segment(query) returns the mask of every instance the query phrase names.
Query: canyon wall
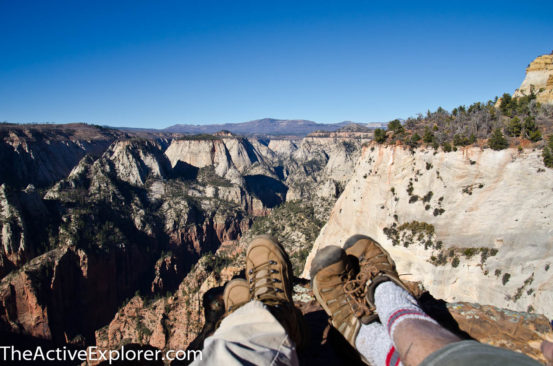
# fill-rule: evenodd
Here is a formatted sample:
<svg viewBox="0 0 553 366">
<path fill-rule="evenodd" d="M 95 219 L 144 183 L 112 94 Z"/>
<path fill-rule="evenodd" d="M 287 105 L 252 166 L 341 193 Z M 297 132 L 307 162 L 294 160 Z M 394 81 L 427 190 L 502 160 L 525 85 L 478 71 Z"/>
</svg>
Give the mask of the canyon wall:
<svg viewBox="0 0 553 366">
<path fill-rule="evenodd" d="M 544 168 L 540 151 L 509 149 L 499 151 L 469 147 L 448 153 L 421 148 L 412 151 L 403 147 L 372 144 L 364 149 L 353 175 L 332 211 L 329 220 L 321 231 L 307 260 L 303 276 L 308 277 L 312 258 L 317 250 L 328 245 L 342 245 L 350 235 L 364 234 L 374 238 L 387 249 L 395 260 L 402 278 L 412 281 L 420 281 L 434 296 L 450 301 L 465 301 L 498 306 L 521 311 L 534 311 L 552 317 L 553 289 L 553 215 L 553 170 Z"/>
</svg>

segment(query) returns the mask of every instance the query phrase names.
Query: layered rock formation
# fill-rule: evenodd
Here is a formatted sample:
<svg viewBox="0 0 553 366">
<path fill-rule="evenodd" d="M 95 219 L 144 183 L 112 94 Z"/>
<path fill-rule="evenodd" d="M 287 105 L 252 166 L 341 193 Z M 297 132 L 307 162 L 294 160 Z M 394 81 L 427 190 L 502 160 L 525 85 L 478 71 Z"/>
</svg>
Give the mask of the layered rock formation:
<svg viewBox="0 0 553 366">
<path fill-rule="evenodd" d="M 24 125 L 0 124 L 0 179 L 0 183 L 7 183 L 11 186 L 20 188 L 25 187 L 29 184 L 33 184 L 38 187 L 47 186 L 65 177 L 84 155 L 89 154 L 98 157 L 114 140 L 127 135 L 120 131 L 81 124 L 55 125 Z"/>
<path fill-rule="evenodd" d="M 213 284 L 221 284 L 227 277 L 219 275 L 206 283 L 213 268 L 200 272 L 196 262 L 223 248 L 228 258 L 222 261 L 227 265 L 242 257 L 243 246 L 235 245 L 258 215 L 267 215 L 273 208 L 289 199 L 288 191 L 295 192 L 291 198 L 322 197 L 332 203 L 338 195 L 337 186 L 346 182 L 352 170 L 332 168 L 352 166 L 361 146 L 361 139 L 348 144 L 342 139 L 310 139 L 303 141 L 275 141 L 272 146 L 295 146 L 290 149 L 272 149 L 269 141 L 241 138 L 226 134 L 209 138 L 175 139 L 121 138 L 91 154 L 70 152 L 65 169 L 47 178 L 58 181 L 48 189 L 22 188 L 8 182 L 0 186 L 0 213 L 2 228 L 0 258 L 0 331 L 51 340 L 55 343 L 93 344 L 96 340 L 95 331 L 110 321 L 125 299 L 139 293 L 131 304 L 141 301 L 144 314 L 155 310 L 153 298 L 169 292 L 176 303 L 170 327 L 181 336 L 166 336 L 166 345 L 183 346 L 194 337 L 201 324 L 201 318 L 190 304 L 199 304 L 202 294 Z M 161 348 L 160 337 L 156 332 L 152 343 L 138 336 L 137 328 L 148 334 L 149 324 L 129 329 L 137 343 L 146 342 Z M 45 141 L 21 138 L 31 154 Z M 317 192 L 318 185 L 327 185 L 333 189 Z M 130 337 L 112 338 L 110 342 L 118 342 Z M 124 319 L 129 314 L 123 311 L 116 319 Z M 302 231 L 313 236 L 310 226 Z M 298 254 L 297 260 L 302 262 L 306 256 Z M 94 307 L 96 299 L 102 299 L 102 304 Z M 79 320 L 78 314 L 92 314 Z M 302 245 L 293 250 L 306 250 Z M 198 283 L 191 292 L 191 283 Z M 64 173 L 64 179 L 55 178 Z"/>
<path fill-rule="evenodd" d="M 403 278 L 421 282 L 434 296 L 450 301 L 467 301 L 524 311 L 528 310 L 553 316 L 551 305 L 553 298 L 553 243 L 551 235 L 553 231 L 553 170 L 544 168 L 539 151 L 510 149 L 499 151 L 469 147 L 450 153 L 421 148 L 411 151 L 399 146 L 373 145 L 364 149 L 353 175 L 336 204 L 327 223 L 322 230 L 307 261 L 303 276 L 309 277 L 310 262 L 317 250 L 328 245 L 341 245 L 352 234 L 365 234 L 380 242 L 392 255 Z"/>
<path fill-rule="evenodd" d="M 226 133 L 213 136 L 166 138 L 119 138 L 93 154 L 77 154 L 81 160 L 69 160 L 62 177 L 38 189 L 31 185 L 0 184 L 1 251 L 0 259 L 0 332 L 52 340 L 55 344 L 98 345 L 109 350 L 131 342 L 163 349 L 182 349 L 196 337 L 204 321 L 201 305 L 203 296 L 214 286 L 220 286 L 243 269 L 245 248 L 251 236 L 263 232 L 279 236 L 296 267 L 300 269 L 335 200 L 340 197 L 314 247 L 341 243 L 351 234 L 362 232 L 376 238 L 390 250 L 405 278 L 419 280 L 435 296 L 451 301 L 468 301 L 551 315 L 546 305 L 551 302 L 551 214 L 552 172 L 544 168 L 538 151 L 498 151 L 465 148 L 453 153 L 366 144 L 367 140 L 338 134 L 312 136 L 302 139 L 246 139 Z M 471 319 L 488 314 L 489 319 L 510 322 L 519 316 L 493 307 L 478 308 L 478 304 L 458 304 L 448 307 L 463 329 L 486 342 L 500 344 L 500 338 L 485 339 Z M 543 336 L 545 318 L 522 313 L 524 327 L 535 325 L 540 328 L 523 334 L 534 342 Z M 525 347 L 518 334 L 502 345 L 531 354 L 537 349 Z M 313 299 L 299 289 L 298 303 L 313 305 Z M 32 152 L 43 140 L 22 140 Z"/>
<path fill-rule="evenodd" d="M 520 97 L 531 94 L 532 90 L 537 96 L 537 101 L 546 104 L 553 104 L 553 54 L 538 56 L 534 61 L 532 61 L 526 70 L 526 76 L 520 87 L 514 92 L 513 97 Z"/>
</svg>

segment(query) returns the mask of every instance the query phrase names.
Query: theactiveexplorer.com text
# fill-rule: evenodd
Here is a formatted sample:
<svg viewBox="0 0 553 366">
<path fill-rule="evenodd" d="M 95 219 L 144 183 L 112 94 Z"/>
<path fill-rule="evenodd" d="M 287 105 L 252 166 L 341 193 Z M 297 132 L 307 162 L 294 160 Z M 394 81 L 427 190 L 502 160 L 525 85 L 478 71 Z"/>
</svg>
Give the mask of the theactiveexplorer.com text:
<svg viewBox="0 0 553 366">
<path fill-rule="evenodd" d="M 60 348 L 50 349 L 43 349 L 40 345 L 33 349 L 19 349 L 13 346 L 0 346 L 0 362 L 5 361 L 17 362 L 26 361 L 56 362 L 71 361 L 97 361 L 101 362 L 106 361 L 110 364 L 116 361 L 171 361 L 176 360 L 180 361 L 202 359 L 202 352 L 198 350 L 167 350 L 169 351 L 155 350 L 127 349 L 123 346 L 120 350 L 107 350 L 99 349 L 94 346 L 81 350 L 69 349 L 65 346 Z"/>
</svg>

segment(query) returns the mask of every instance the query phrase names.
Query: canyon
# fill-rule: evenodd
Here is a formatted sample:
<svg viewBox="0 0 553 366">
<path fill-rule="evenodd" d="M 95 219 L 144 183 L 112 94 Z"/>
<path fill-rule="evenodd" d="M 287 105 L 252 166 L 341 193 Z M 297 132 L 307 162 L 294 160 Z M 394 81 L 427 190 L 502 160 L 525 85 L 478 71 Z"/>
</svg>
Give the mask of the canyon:
<svg viewBox="0 0 553 366">
<path fill-rule="evenodd" d="M 515 95 L 508 103 L 495 108 L 493 102 L 462 107 L 450 114 L 442 109 L 378 131 L 379 137 L 365 126 L 346 124 L 338 129 L 315 131 L 303 136 L 240 136 L 228 131 L 190 136 L 176 132 L 122 130 L 83 124 L 57 125 L 0 124 L 0 242 L 0 336 L 3 340 L 23 339 L 82 348 L 93 345 L 112 350 L 128 344 L 166 349 L 198 348 L 215 323 L 208 311 L 228 280 L 243 275 L 246 245 L 257 234 L 272 234 L 284 245 L 294 267 L 296 304 L 318 329 L 326 321 L 309 288 L 309 269 L 316 251 L 328 245 L 341 245 L 353 234 L 369 235 L 383 245 L 395 260 L 401 275 L 421 301 L 431 299 L 428 311 L 439 310 L 462 331 L 475 339 L 520 351 L 542 361 L 539 345 L 542 339 L 553 339 L 549 322 L 553 297 L 553 221 L 553 170 L 545 165 L 543 153 L 553 126 L 553 109 L 533 99 Z M 490 135 L 497 128 L 506 130 L 507 141 L 500 149 L 490 148 Z M 524 124 L 515 135 L 509 132 L 508 127 L 519 115 Z M 319 344 L 307 357 L 311 360 L 328 351 Z"/>
<path fill-rule="evenodd" d="M 118 310 L 136 296 L 149 304 L 178 292 L 194 277 L 207 279 L 193 270 L 220 249 L 233 248 L 257 217 L 265 217 L 273 209 L 285 202 L 308 198 L 333 202 L 348 179 L 364 140 L 341 138 L 314 138 L 264 141 L 225 134 L 208 137 L 134 136 L 113 131 L 88 153 L 85 147 L 82 154 L 64 150 L 66 146 L 86 146 L 85 141 L 75 137 L 56 145 L 59 135 L 51 141 L 46 134 L 42 139 L 26 138 L 49 130 L 43 126 L 13 127 L 4 139 L 2 149 L 15 153 L 18 170 L 31 173 L 43 158 L 61 167 L 38 181 L 31 175 L 19 174 L 16 180 L 3 179 L 0 189 L 0 215 L 2 227 L 2 246 L 0 252 L 0 330 L 4 335 L 23 334 L 61 344 L 90 345 L 98 342 L 96 332 L 116 316 Z M 184 339 L 174 338 L 183 346 L 193 338 L 194 332 L 188 332 Z M 179 306 L 178 311 L 197 316 L 191 306 Z M 103 133 L 103 129 L 87 126 L 87 132 Z M 195 328 L 200 323 L 177 318 Z M 19 134 L 17 147 L 13 142 L 14 134 Z"/>
</svg>

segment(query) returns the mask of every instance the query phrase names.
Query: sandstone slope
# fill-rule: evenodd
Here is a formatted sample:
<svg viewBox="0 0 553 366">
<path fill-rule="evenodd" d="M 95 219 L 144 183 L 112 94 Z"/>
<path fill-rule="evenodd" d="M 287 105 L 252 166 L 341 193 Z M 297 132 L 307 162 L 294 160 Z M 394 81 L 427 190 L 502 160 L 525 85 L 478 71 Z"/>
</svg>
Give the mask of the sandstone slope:
<svg viewBox="0 0 553 366">
<path fill-rule="evenodd" d="M 464 148 L 451 153 L 420 148 L 413 151 L 397 146 L 373 145 L 365 149 L 355 168 L 355 172 L 336 204 L 327 223 L 322 230 L 307 261 L 303 276 L 309 277 L 310 262 L 318 249 L 328 245 L 342 245 L 351 234 L 366 234 L 380 242 L 392 255 L 403 278 L 420 282 L 436 297 L 451 301 L 466 301 L 518 310 L 527 310 L 552 316 L 551 304 L 553 300 L 553 227 L 553 169 L 543 169 L 540 152 L 529 150 L 519 151 L 512 149 L 498 151 L 476 148 Z"/>
</svg>

